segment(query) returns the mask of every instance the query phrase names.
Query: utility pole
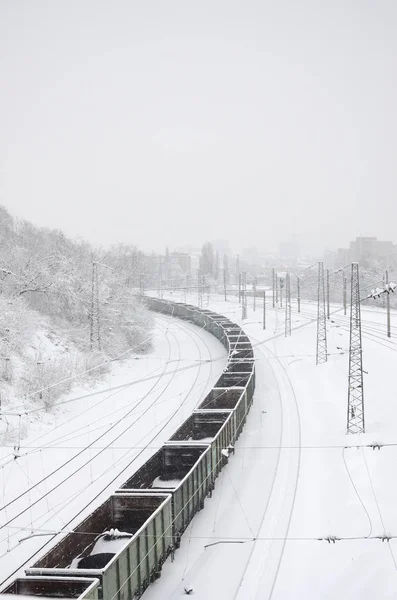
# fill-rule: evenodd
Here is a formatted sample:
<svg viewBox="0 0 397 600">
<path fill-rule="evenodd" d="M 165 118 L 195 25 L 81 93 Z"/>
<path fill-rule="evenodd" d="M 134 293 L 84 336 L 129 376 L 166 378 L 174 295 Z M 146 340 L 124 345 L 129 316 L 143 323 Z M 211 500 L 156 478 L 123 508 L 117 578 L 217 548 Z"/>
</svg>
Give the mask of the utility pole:
<svg viewBox="0 0 397 600">
<path fill-rule="evenodd" d="M 239 273 L 238 284 L 238 300 L 240 304 L 242 301 L 242 277 L 241 273 Z"/>
<path fill-rule="evenodd" d="M 278 275 L 279 274 L 275 273 L 275 291 L 276 293 L 275 298 L 275 302 L 277 306 L 278 304 Z"/>
<path fill-rule="evenodd" d="M 342 270 L 343 276 L 343 297 L 344 315 L 348 314 L 347 313 L 347 279 L 344 275 L 344 273 Z"/>
<path fill-rule="evenodd" d="M 391 327 L 390 306 L 390 295 L 389 290 L 385 295 L 386 295 L 386 299 L 387 317 L 387 337 L 391 338 Z M 385 289 L 388 289 L 389 278 L 388 274 L 388 270 L 386 270 L 385 275 L 385 282 L 386 284 Z"/>
<path fill-rule="evenodd" d="M 263 294 L 263 330 L 267 329 L 266 328 L 266 291 L 264 291 Z"/>
<path fill-rule="evenodd" d="M 330 319 L 330 276 L 329 269 L 327 269 L 326 272 L 326 281 L 327 303 L 327 319 Z"/>
<path fill-rule="evenodd" d="M 291 306 L 290 283 L 290 274 L 288 270 L 286 275 L 285 296 L 285 336 L 291 336 Z"/>
<path fill-rule="evenodd" d="M 298 313 L 300 313 L 301 304 L 300 291 L 300 278 L 301 277 L 297 276 L 297 299 L 298 309 Z"/>
<path fill-rule="evenodd" d="M 359 279 L 359 267 L 358 263 L 352 263 L 351 268 L 351 294 L 350 327 L 349 362 L 348 389 L 347 432 L 348 433 L 361 433 L 365 432 L 364 410 L 364 398 L 363 377 L 362 354 L 361 321 Z"/>
<path fill-rule="evenodd" d="M 98 269 L 97 261 L 92 261 L 92 278 L 91 301 L 90 324 L 90 345 L 91 351 L 95 347 L 101 351 L 100 319 L 99 296 Z"/>
<path fill-rule="evenodd" d="M 226 284 L 227 286 L 226 277 L 226 268 L 223 268 L 223 281 L 224 293 L 224 297 L 225 303 L 227 300 L 227 291 Z"/>
<path fill-rule="evenodd" d="M 318 262 L 318 273 L 317 316 L 317 335 L 316 358 L 316 364 L 321 364 L 327 362 L 327 347 L 326 326 L 325 303 L 324 276 L 323 262 Z"/>
</svg>

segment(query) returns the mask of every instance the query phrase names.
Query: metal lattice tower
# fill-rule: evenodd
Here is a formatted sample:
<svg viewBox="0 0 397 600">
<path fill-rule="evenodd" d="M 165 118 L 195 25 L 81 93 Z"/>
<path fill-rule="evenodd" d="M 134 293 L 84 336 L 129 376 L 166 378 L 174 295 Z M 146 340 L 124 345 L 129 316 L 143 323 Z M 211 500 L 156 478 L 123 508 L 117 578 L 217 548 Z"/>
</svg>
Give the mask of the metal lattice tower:
<svg viewBox="0 0 397 600">
<path fill-rule="evenodd" d="M 291 336 L 291 305 L 290 282 L 290 275 L 289 270 L 286 275 L 285 290 L 285 336 Z"/>
<path fill-rule="evenodd" d="M 351 270 L 351 294 L 350 327 L 349 362 L 348 392 L 347 433 L 365 433 L 364 410 L 364 397 L 363 380 L 362 357 L 361 318 L 360 300 L 359 279 L 359 267 L 358 263 L 352 263 Z"/>
<path fill-rule="evenodd" d="M 324 271 L 323 262 L 318 262 L 318 293 L 317 297 L 318 301 L 317 312 L 317 336 L 316 359 L 316 364 L 321 364 L 327 362 L 327 347 L 326 324 L 325 296 L 324 279 Z"/>
<path fill-rule="evenodd" d="M 99 297 L 99 292 L 98 273 L 97 262 L 93 260 L 92 267 L 92 280 L 91 301 L 90 324 L 90 345 L 91 349 L 96 348 L 99 350 L 101 349 L 100 322 Z"/>
</svg>

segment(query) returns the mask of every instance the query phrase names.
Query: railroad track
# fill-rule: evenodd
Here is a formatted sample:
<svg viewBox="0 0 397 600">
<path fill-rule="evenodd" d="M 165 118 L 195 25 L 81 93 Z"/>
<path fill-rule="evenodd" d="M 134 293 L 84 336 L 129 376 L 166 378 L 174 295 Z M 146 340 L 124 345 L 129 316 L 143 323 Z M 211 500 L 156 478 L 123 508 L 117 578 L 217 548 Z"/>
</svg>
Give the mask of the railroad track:
<svg viewBox="0 0 397 600">
<path fill-rule="evenodd" d="M 167 341 L 169 351 L 167 360 L 171 359 L 170 345 L 169 336 L 173 337 L 178 351 L 178 357 L 175 361 L 175 367 L 173 374 L 165 373 L 167 366 L 167 362 L 156 380 L 150 389 L 138 403 L 134 404 L 134 407 L 117 419 L 115 423 L 91 443 L 92 447 L 106 434 L 112 429 L 125 421 L 126 417 L 135 414 L 139 405 L 159 386 L 163 378 L 166 381 L 161 392 L 157 394 L 152 402 L 141 413 L 133 422 L 128 424 L 121 433 L 111 439 L 107 446 L 107 449 L 123 436 L 130 431 L 132 426 L 136 424 L 144 415 L 159 404 L 159 400 L 170 386 L 175 380 L 176 375 L 181 358 L 181 351 L 178 339 L 169 326 L 168 317 L 163 317 L 167 324 L 167 336 L 165 336 L 166 327 L 160 324 L 160 328 Z M 200 346 L 197 342 L 199 336 L 190 328 L 185 325 L 176 324 L 177 330 L 184 329 L 186 333 L 193 342 L 198 352 L 199 356 L 198 366 L 196 375 L 185 395 L 183 400 L 171 414 L 167 413 L 168 418 L 164 419 L 155 425 L 154 429 L 158 430 L 155 435 L 151 438 L 150 443 L 153 442 L 168 425 L 187 401 L 190 395 L 197 384 L 202 368 L 202 364 L 201 360 L 202 356 Z M 20 537 L 20 533 L 21 529 L 16 525 L 16 520 L 31 512 L 31 505 L 15 515 L 7 519 L 3 526 L 12 526 L 15 530 L 10 534 L 6 536 L 8 544 L 12 538 Z M 90 457 L 83 466 L 79 466 L 73 473 L 68 475 L 65 479 L 43 494 L 34 502 L 38 504 L 42 501 L 53 491 L 68 480 L 75 474 L 79 472 L 83 467 L 89 468 L 94 460 L 103 453 L 104 449 L 101 449 L 94 457 Z M 60 504 L 52 508 L 58 511 L 72 500 L 77 494 L 73 494 Z M 9 516 L 9 507 L 16 503 L 19 498 L 14 498 L 3 508 Z M 48 528 L 48 523 L 51 519 L 51 517 L 45 521 L 40 523 L 39 529 Z M 38 489 L 43 483 L 44 478 L 34 483 L 34 487 Z M 28 497 L 33 490 L 33 485 L 22 494 Z M 208 373 L 205 381 L 201 384 L 205 388 L 208 384 L 210 373 Z M 70 442 L 72 438 L 68 435 L 62 439 L 62 443 Z M 84 448 L 81 453 L 73 456 L 68 462 L 75 460 L 75 458 L 88 450 Z M 141 455 L 144 450 L 140 450 L 132 460 L 129 465 Z M 47 512 L 35 517 L 36 524 L 48 511 Z M 109 474 L 109 469 L 105 469 L 99 477 L 103 475 Z M 148 435 L 146 435 L 137 442 L 142 443 Z M 58 467 L 57 471 L 62 469 L 66 463 Z M 128 456 L 124 455 L 121 460 L 124 462 Z M 34 520 L 28 526 L 36 525 Z M 48 479 L 56 473 L 54 472 L 48 476 Z M 83 488 L 83 490 L 78 490 L 79 494 L 87 488 Z M 208 345 L 204 344 L 208 352 L 209 352 Z M 38 450 L 35 449 L 29 452 L 34 452 Z M 40 549 L 44 548 L 45 544 L 40 547 Z"/>
</svg>

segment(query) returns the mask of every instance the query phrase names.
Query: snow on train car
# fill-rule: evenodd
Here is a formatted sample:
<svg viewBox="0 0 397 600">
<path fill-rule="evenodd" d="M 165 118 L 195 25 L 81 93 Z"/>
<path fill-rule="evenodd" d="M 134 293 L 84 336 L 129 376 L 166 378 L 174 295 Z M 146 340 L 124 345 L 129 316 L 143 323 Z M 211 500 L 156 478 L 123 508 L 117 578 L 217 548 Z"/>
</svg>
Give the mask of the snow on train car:
<svg viewBox="0 0 397 600">
<path fill-rule="evenodd" d="M 163 562 L 179 544 L 181 536 L 197 510 L 203 508 L 205 498 L 213 489 L 215 478 L 227 460 L 228 455 L 244 424 L 252 401 L 255 383 L 255 367 L 252 347 L 248 338 L 240 327 L 222 315 L 195 307 L 155 298 L 145 298 L 151 310 L 190 321 L 207 330 L 219 339 L 229 353 L 228 364 L 215 386 L 193 413 L 155 455 L 151 458 L 113 495 L 48 552 L 26 570 L 27 577 L 17 579 L 0 593 L 6 599 L 8 595 L 41 598 L 59 597 L 68 600 L 129 600 L 134 597 L 140 597 L 150 582 L 159 576 Z"/>
<path fill-rule="evenodd" d="M 214 386 L 216 388 L 226 388 L 241 387 L 245 388 L 247 396 L 247 407 L 250 408 L 252 402 L 255 386 L 255 364 L 253 360 L 234 360 L 229 362 L 226 368 Z"/>
<path fill-rule="evenodd" d="M 97 577 L 100 582 L 100 592 L 103 600 L 128 600 L 141 594 L 148 585 L 160 575 L 162 565 L 172 548 L 172 537 L 169 533 L 172 525 L 171 496 L 167 494 L 135 494 L 125 493 L 113 495 L 85 519 L 46 554 L 26 570 L 27 575 L 42 575 L 84 577 Z"/>
<path fill-rule="evenodd" d="M 185 444 L 210 444 L 212 457 L 212 481 L 214 481 L 222 467 L 226 464 L 228 455 L 236 438 L 236 428 L 233 410 L 200 410 L 196 409 L 192 414 L 177 430 L 166 444 L 184 443 Z"/>
<path fill-rule="evenodd" d="M 0 600 L 33 600 L 37 600 L 55 598 L 62 600 L 98 600 L 99 596 L 99 585 L 100 583 L 98 579 L 79 578 L 45 577 L 22 577 L 15 580 L 0 592 Z"/>
<path fill-rule="evenodd" d="M 234 427 L 234 440 L 238 437 L 245 422 L 249 408 L 249 403 L 246 388 L 242 385 L 238 385 L 239 381 L 239 376 L 237 376 L 237 384 L 233 386 L 216 387 L 211 390 L 197 408 L 199 409 L 214 410 L 231 410 L 233 414 L 232 416 Z"/>
<path fill-rule="evenodd" d="M 204 507 L 204 499 L 212 489 L 213 485 L 211 452 L 207 443 L 200 447 L 189 445 L 174 445 L 165 445 L 157 452 L 131 477 L 126 481 L 116 493 L 123 492 L 153 492 L 161 490 L 172 493 L 172 513 L 173 517 L 172 538 L 175 547 L 179 546 L 181 536 L 196 512 Z"/>
</svg>

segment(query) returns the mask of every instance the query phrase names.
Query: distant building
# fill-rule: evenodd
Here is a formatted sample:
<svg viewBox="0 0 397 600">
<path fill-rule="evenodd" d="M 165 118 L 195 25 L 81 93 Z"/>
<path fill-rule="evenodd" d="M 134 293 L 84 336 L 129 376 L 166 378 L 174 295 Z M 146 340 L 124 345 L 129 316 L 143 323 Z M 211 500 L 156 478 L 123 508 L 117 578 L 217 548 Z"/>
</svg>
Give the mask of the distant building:
<svg viewBox="0 0 397 600">
<path fill-rule="evenodd" d="M 364 265 L 371 261 L 377 261 L 382 263 L 386 266 L 397 261 L 397 246 L 390 241 L 381 241 L 374 237 L 357 237 L 355 241 L 351 241 L 348 249 L 339 248 L 336 253 L 335 264 L 335 268 L 340 268 L 352 262 L 358 262 Z"/>
<path fill-rule="evenodd" d="M 351 262 L 351 257 L 350 259 L 351 254 L 349 249 L 342 248 L 338 248 L 336 252 L 334 267 L 337 268 L 341 268 L 345 266 Z"/>
</svg>

